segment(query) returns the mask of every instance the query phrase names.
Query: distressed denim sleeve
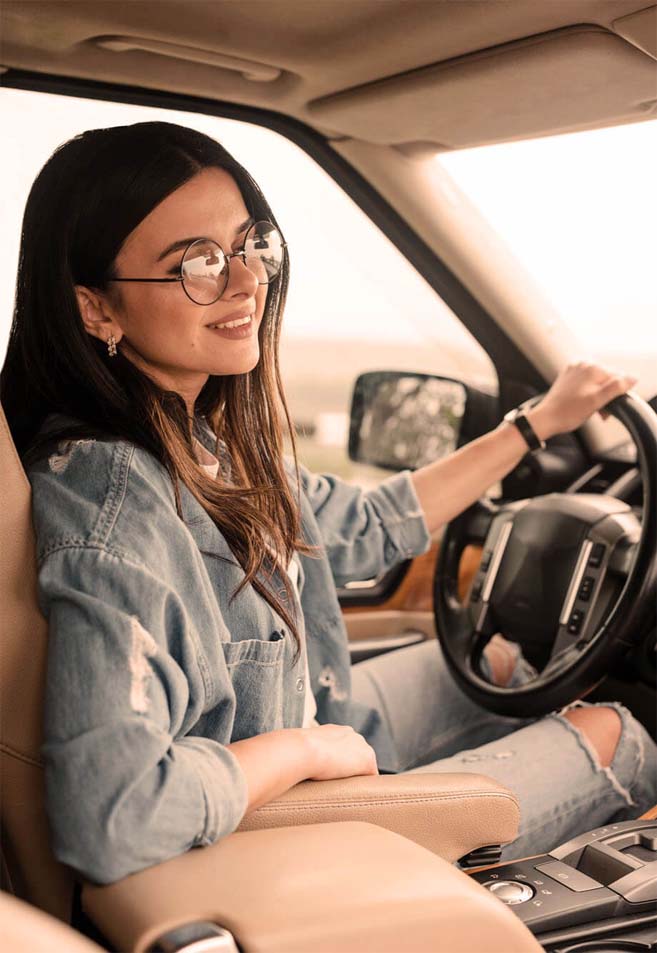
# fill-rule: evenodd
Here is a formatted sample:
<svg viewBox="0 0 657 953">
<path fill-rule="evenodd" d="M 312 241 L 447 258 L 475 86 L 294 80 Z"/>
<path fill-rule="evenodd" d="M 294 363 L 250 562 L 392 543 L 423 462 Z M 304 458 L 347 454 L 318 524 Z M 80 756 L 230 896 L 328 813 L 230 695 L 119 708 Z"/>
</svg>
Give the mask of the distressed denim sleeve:
<svg viewBox="0 0 657 953">
<path fill-rule="evenodd" d="M 299 468 L 303 490 L 309 501 L 318 524 L 337 587 L 347 582 L 377 577 L 403 560 L 426 552 L 432 543 L 424 515 L 411 478 L 411 470 L 404 470 L 385 479 L 376 487 L 368 491 L 349 483 L 330 473 L 315 474 L 301 464 Z"/>
<path fill-rule="evenodd" d="M 193 623 L 176 593 L 143 564 L 103 547 L 64 546 L 47 555 L 39 567 L 38 588 L 39 602 L 49 624 L 48 665 L 42 754 L 45 764 L 46 802 L 55 856 L 93 882 L 105 884 L 230 833 L 238 826 L 247 806 L 246 779 L 237 759 L 227 747 L 210 739 L 186 734 L 203 709 L 205 697 Z M 227 694 L 232 691 L 228 672 L 213 673 L 215 684 L 225 678 Z M 169 650 L 172 638 L 176 642 L 178 662 Z"/>
</svg>

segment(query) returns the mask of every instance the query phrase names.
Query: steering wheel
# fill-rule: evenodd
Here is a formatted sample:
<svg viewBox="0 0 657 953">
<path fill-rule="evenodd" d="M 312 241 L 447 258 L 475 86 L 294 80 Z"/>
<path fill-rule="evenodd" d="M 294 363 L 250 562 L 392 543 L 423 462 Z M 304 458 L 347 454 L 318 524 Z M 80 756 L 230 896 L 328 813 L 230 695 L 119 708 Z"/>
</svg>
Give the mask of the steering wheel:
<svg viewBox="0 0 657 953">
<path fill-rule="evenodd" d="M 438 637 L 448 667 L 466 694 L 482 707 L 506 716 L 527 717 L 544 715 L 583 696 L 606 676 L 617 659 L 644 634 L 646 624 L 654 617 L 657 570 L 657 415 L 646 402 L 632 393 L 624 393 L 603 408 L 625 425 L 636 447 L 643 488 L 643 508 L 641 521 L 627 503 L 609 495 L 556 493 L 500 504 L 483 497 L 448 524 L 442 538 L 434 580 L 434 611 Z M 499 631 L 509 640 L 519 643 L 525 658 L 540 671 L 532 681 L 511 687 L 490 684 L 481 668 L 482 652 L 493 634 Z M 483 544 L 482 558 L 465 603 L 460 602 L 457 587 L 459 563 L 465 545 Z"/>
</svg>

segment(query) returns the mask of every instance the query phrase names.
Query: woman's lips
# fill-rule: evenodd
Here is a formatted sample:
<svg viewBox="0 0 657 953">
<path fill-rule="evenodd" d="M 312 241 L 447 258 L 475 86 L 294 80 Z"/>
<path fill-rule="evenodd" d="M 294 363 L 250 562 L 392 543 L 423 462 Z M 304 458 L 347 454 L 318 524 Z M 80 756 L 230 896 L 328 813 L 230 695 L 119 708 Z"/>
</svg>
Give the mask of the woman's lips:
<svg viewBox="0 0 657 953">
<path fill-rule="evenodd" d="M 247 322 L 237 327 L 229 328 L 219 326 L 215 328 L 209 327 L 208 330 L 215 335 L 219 335 L 227 339 L 241 339 L 250 337 L 253 331 L 254 321 L 252 315 Z"/>
</svg>

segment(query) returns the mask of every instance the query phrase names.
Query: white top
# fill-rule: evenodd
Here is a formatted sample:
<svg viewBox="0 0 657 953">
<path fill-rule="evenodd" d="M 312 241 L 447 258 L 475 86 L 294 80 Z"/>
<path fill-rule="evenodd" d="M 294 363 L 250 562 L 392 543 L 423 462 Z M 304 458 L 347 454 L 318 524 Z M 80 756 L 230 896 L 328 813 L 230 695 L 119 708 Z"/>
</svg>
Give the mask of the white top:
<svg viewBox="0 0 657 953">
<path fill-rule="evenodd" d="M 315 715 L 317 710 L 316 702 L 311 687 L 309 668 L 304 633 L 301 631 L 302 647 L 301 645 L 305 669 L 305 679 L 304 710 L 302 727 L 318 725 Z M 219 469 L 219 459 L 209 451 L 194 435 L 192 439 L 197 459 L 202 468 L 214 479 Z M 293 555 L 287 567 L 287 573 L 292 583 L 298 601 L 299 601 L 298 582 L 299 569 L 296 555 Z"/>
</svg>

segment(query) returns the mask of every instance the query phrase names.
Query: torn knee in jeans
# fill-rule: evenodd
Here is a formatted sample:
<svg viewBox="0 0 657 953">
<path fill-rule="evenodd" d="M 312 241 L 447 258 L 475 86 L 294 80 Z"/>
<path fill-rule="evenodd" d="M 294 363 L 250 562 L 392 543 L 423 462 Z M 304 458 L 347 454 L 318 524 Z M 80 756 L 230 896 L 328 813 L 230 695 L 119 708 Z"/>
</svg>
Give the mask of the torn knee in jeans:
<svg viewBox="0 0 657 953">
<path fill-rule="evenodd" d="M 622 722 L 618 712 L 607 706 L 602 706 L 596 709 L 585 709 L 581 707 L 567 712 L 564 716 L 583 732 L 590 744 L 594 747 L 602 767 L 610 766 L 622 733 Z"/>
<path fill-rule="evenodd" d="M 618 703 L 587 703 L 580 700 L 576 700 L 552 715 L 563 723 L 576 737 L 580 745 L 588 755 L 594 769 L 607 777 L 615 791 L 621 795 L 628 805 L 637 807 L 637 802 L 633 799 L 629 790 L 621 783 L 611 766 L 622 737 L 623 721 L 620 710 L 622 706 Z M 577 717 L 570 718 L 566 716 L 575 709 L 591 710 L 595 708 L 606 708 L 615 712 L 619 723 L 618 732 L 618 739 L 613 752 L 607 764 L 603 764 L 598 750 L 584 729 L 584 720 Z M 643 743 L 640 735 L 638 735 L 639 749 L 639 763 L 637 767 L 637 777 L 640 772 L 643 764 Z"/>
</svg>

